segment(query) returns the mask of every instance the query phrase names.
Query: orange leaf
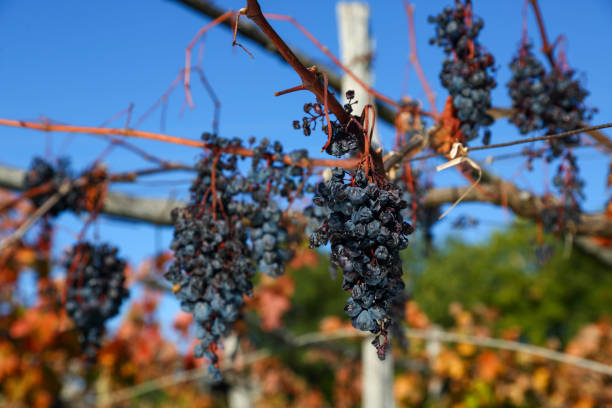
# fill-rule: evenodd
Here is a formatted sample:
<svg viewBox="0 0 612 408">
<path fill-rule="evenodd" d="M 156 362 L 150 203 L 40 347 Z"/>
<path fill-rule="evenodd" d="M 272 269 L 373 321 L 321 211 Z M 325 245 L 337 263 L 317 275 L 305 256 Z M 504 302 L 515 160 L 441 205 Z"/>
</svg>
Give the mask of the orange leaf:
<svg viewBox="0 0 612 408">
<path fill-rule="evenodd" d="M 480 376 L 485 380 L 491 382 L 498 376 L 502 369 L 502 365 L 500 360 L 496 353 L 492 351 L 486 351 L 478 356 L 477 361 L 478 372 Z"/>
<path fill-rule="evenodd" d="M 18 249 L 14 255 L 14 259 L 20 263 L 25 264 L 30 264 L 34 262 L 36 257 L 35 256 L 35 252 L 32 248 L 27 247 Z"/>
</svg>

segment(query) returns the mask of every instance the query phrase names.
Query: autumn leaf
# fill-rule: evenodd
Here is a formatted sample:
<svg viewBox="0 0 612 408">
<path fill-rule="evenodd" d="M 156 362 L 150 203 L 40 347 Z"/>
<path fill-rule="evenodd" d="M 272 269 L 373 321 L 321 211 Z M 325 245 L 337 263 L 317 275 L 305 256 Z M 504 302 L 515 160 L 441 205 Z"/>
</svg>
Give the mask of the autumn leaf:
<svg viewBox="0 0 612 408">
<path fill-rule="evenodd" d="M 502 364 L 497 354 L 493 351 L 486 351 L 477 356 L 477 365 L 478 375 L 486 381 L 491 382 L 500 374 L 503 368 Z"/>
<path fill-rule="evenodd" d="M 315 251 L 309 248 L 299 247 L 295 252 L 292 260 L 288 264 L 289 267 L 293 269 L 298 269 L 302 267 L 312 267 L 318 264 L 318 259 Z"/>
<path fill-rule="evenodd" d="M 189 313 L 183 312 L 181 311 L 175 315 L 173 323 L 173 328 L 179 332 L 182 337 L 186 337 L 188 335 L 188 331 L 190 326 L 193 321 L 193 315 Z"/>
<path fill-rule="evenodd" d="M 405 309 L 406 321 L 410 327 L 421 329 L 427 328 L 430 324 L 428 317 L 422 311 L 419 307 L 416 302 L 411 300 L 406 303 Z"/>
<path fill-rule="evenodd" d="M 468 357 L 474 355 L 477 351 L 476 347 L 472 344 L 468 343 L 459 343 L 457 346 L 457 350 L 460 355 L 464 357 Z"/>
<path fill-rule="evenodd" d="M 343 320 L 337 316 L 327 316 L 320 321 L 319 328 L 320 331 L 326 333 L 333 332 L 342 329 L 350 329 L 354 326 L 347 320 Z"/>
<path fill-rule="evenodd" d="M 266 331 L 274 330 L 280 327 L 282 323 L 282 316 L 290 309 L 291 305 L 289 299 L 272 291 L 265 290 L 260 293 L 258 312 L 262 320 L 262 329 Z"/>
<path fill-rule="evenodd" d="M 532 376 L 532 385 L 534 389 L 539 392 L 544 393 L 548 386 L 550 378 L 550 372 L 548 368 L 544 367 L 538 367 L 534 372 Z"/>
</svg>

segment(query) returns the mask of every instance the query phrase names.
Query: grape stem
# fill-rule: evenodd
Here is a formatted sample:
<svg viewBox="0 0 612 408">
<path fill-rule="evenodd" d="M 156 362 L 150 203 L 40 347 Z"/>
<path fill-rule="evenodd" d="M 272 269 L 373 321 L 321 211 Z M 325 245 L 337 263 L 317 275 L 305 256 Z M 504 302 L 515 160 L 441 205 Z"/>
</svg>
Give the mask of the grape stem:
<svg viewBox="0 0 612 408">
<path fill-rule="evenodd" d="M 542 43 L 542 47 L 541 51 L 544 53 L 547 58 L 553 69 L 557 69 L 557 65 L 555 61 L 553 53 L 554 49 L 554 45 L 553 47 L 548 40 L 543 20 L 537 0 L 528 0 L 532 6 L 534 11 L 539 29 L 541 35 Z"/>
</svg>

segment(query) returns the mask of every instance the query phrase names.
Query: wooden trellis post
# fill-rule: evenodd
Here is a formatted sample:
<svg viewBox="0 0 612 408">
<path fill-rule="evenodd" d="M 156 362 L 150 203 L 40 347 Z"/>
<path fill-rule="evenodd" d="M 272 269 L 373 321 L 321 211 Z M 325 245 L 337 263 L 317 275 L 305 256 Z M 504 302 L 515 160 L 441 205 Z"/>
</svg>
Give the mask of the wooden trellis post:
<svg viewBox="0 0 612 408">
<path fill-rule="evenodd" d="M 232 378 L 230 381 L 230 386 L 227 395 L 227 404 L 228 408 L 248 408 L 252 407 L 254 402 L 253 398 L 255 389 L 257 388 L 257 384 L 248 379 Z M 239 351 L 240 346 L 237 335 L 233 334 L 223 341 L 225 357 L 231 360 L 233 354 Z"/>
<path fill-rule="evenodd" d="M 362 408 L 394 408 L 393 379 L 393 362 L 392 353 L 388 352 L 385 361 L 379 360 L 375 348 L 371 345 L 372 337 L 368 337 L 362 343 Z"/>
<path fill-rule="evenodd" d="M 373 75 L 371 71 L 371 62 L 373 49 L 369 31 L 369 22 L 370 12 L 368 4 L 356 2 L 340 2 L 337 7 L 337 12 L 341 59 L 342 63 L 367 85 L 371 87 L 373 80 Z M 372 338 L 367 338 L 362 345 L 362 407 L 367 408 L 390 408 L 394 406 L 393 393 L 393 363 L 391 353 L 388 353 L 386 361 L 380 361 L 377 356 L 375 348 L 371 345 Z M 355 99 L 359 102 L 353 106 L 354 114 L 360 114 L 366 104 L 373 104 L 374 100 L 355 80 L 346 74 L 342 78 L 342 99 L 347 90 L 355 90 Z M 376 128 L 371 145 L 376 149 L 381 149 L 382 145 Z"/>
<path fill-rule="evenodd" d="M 337 6 L 337 13 L 341 59 L 342 63 L 367 85 L 371 86 L 373 82 L 373 74 L 371 70 L 371 64 L 373 52 L 373 42 L 369 34 L 370 10 L 368 4 L 357 2 L 340 2 Z M 374 98 L 369 94 L 350 76 L 344 75 L 342 79 L 342 88 L 339 100 L 343 100 L 347 90 L 355 90 L 355 100 L 359 102 L 353 106 L 354 114 L 359 115 L 362 111 L 364 106 L 368 104 L 374 105 Z M 382 145 L 376 128 L 372 140 L 372 146 L 378 150 Z"/>
</svg>

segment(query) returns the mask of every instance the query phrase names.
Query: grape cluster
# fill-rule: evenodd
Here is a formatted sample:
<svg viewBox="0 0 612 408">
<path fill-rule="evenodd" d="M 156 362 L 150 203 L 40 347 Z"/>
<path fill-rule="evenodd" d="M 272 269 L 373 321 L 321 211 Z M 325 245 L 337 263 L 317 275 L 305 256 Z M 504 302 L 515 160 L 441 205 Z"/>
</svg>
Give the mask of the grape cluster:
<svg viewBox="0 0 612 408">
<path fill-rule="evenodd" d="M 56 193 L 62 184 L 73 181 L 73 176 L 70 170 L 69 160 L 64 158 L 58 160 L 57 165 L 53 166 L 42 158 L 35 157 L 32 162 L 29 169 L 25 175 L 24 182 L 26 190 L 40 187 L 50 182 L 50 189 L 43 193 L 32 196 L 31 200 L 36 207 L 40 207 L 52 196 Z M 78 187 L 73 187 L 62 197 L 58 201 L 48 212 L 49 215 L 56 216 L 63 211 L 67 210 L 78 211 L 82 208 L 83 193 L 82 189 Z"/>
<path fill-rule="evenodd" d="M 247 177 L 250 195 L 254 203 L 252 214 L 246 215 L 250 220 L 250 234 L 253 250 L 253 256 L 259 271 L 272 277 L 278 277 L 284 273 L 285 265 L 292 257 L 292 252 L 282 246 L 288 238 L 287 230 L 281 225 L 282 212 L 277 203 L 271 199 L 271 195 L 276 195 L 290 200 L 302 194 L 300 186 L 305 187 L 307 175 L 303 168 L 298 166 L 282 164 L 266 159 L 276 155 L 282 155 L 283 151 L 282 145 L 278 142 L 273 143 L 271 150 L 268 140 L 264 138 L 255 149 L 250 171 Z M 302 160 L 307 158 L 307 151 L 302 149 L 293 151 L 288 154 L 291 162 L 298 163 Z"/>
<path fill-rule="evenodd" d="M 258 270 L 263 273 L 272 277 L 276 277 L 280 276 L 284 273 L 285 265 L 292 257 L 292 253 L 280 245 L 286 241 L 288 235 L 287 231 L 280 223 L 282 216 L 282 212 L 276 203 L 270 199 L 258 204 L 251 220 L 251 238 L 253 245 L 253 259 L 257 262 Z"/>
<path fill-rule="evenodd" d="M 293 123 L 293 128 L 297 130 L 301 129 L 304 136 L 310 136 L 313 130 L 315 130 L 317 122 L 321 122 L 321 128 L 323 129 L 325 119 L 325 115 L 324 108 L 320 103 L 307 103 L 303 105 L 303 111 L 307 116 L 302 117 L 302 121 L 294 120 Z"/>
<path fill-rule="evenodd" d="M 316 191 L 317 195 L 313 200 L 316 205 L 329 207 L 330 213 L 321 227 L 310 236 L 311 247 L 318 247 L 331 242 L 331 262 L 342 269 L 344 278 L 342 288 L 350 292 L 351 296 L 346 303 L 345 310 L 355 328 L 378 334 L 374 342 L 380 359 L 384 359 L 387 345 L 387 332 L 392 320 L 390 315 L 393 299 L 403 291 L 402 268 L 399 251 L 408 246 L 408 236 L 412 231 L 412 227 L 404 221 L 401 212 L 406 206 L 406 202 L 401 199 L 401 192 L 397 187 L 391 184 L 380 186 L 375 183 L 369 183 L 365 172 L 360 170 L 350 176 L 349 184 L 345 179 L 346 172 L 339 168 L 333 168 L 330 180 L 317 185 Z"/>
<path fill-rule="evenodd" d="M 361 149 L 360 140 L 355 134 L 349 131 L 337 121 L 331 121 L 331 140 L 325 150 L 328 154 L 339 157 L 349 154 L 354 155 Z M 297 120 L 293 121 L 293 128 L 297 130 L 301 129 L 305 136 L 309 136 L 316 127 L 316 122 L 321 121 L 321 129 L 328 137 L 328 125 L 325 123 L 326 117 L 323 107 L 320 103 L 306 103 L 304 106 L 304 112 L 309 116 L 304 116 L 301 122 Z M 347 113 L 352 114 L 354 106 L 358 101 L 354 101 L 355 93 L 353 90 L 348 90 L 345 95 L 348 101 L 344 105 L 344 109 Z M 357 120 L 360 118 L 355 116 L 353 117 Z"/>
<path fill-rule="evenodd" d="M 165 276 L 173 285 L 173 289 L 184 311 L 193 313 L 196 324 L 196 336 L 200 341 L 193 351 L 196 357 L 205 357 L 210 363 L 208 368 L 211 378 L 218 382 L 221 378 L 217 352 L 220 339 L 228 334 L 241 313 L 245 295 L 250 297 L 253 286 L 251 280 L 257 270 L 275 277 L 284 273 L 285 264 L 292 254 L 284 246 L 288 233 L 281 223 L 282 212 L 271 196 L 275 195 L 287 198 L 299 194 L 299 186 L 303 185 L 307 176 L 301 167 L 279 163 L 283 149 L 279 142 L 272 144 L 265 138 L 254 148 L 251 167 L 246 177 L 238 171 L 238 157 L 225 151 L 240 147 L 241 139 L 227 139 L 204 133 L 202 138 L 214 149 L 196 165 L 198 176 L 191 188 L 191 199 L 186 207 L 173 210 L 174 238 L 171 245 L 175 258 Z M 306 158 L 306 151 L 300 150 L 289 153 L 290 158 L 294 163 Z"/>
<path fill-rule="evenodd" d="M 530 44 L 523 44 L 520 49 L 518 54 L 511 62 L 512 77 L 507 85 L 512 99 L 515 112 L 509 120 L 519 128 L 522 134 L 541 129 L 549 133 L 554 133 L 574 130 L 580 128 L 585 120 L 589 120 L 595 111 L 585 107 L 584 100 L 588 94 L 574 77 L 575 72 L 571 70 L 562 70 L 558 66 L 547 73 L 543 66 L 534 55 Z M 576 144 L 578 140 L 577 134 L 561 139 L 548 140 L 552 150 L 552 156 L 557 157 L 562 153 L 564 146 Z"/>
<path fill-rule="evenodd" d="M 494 58 L 490 53 L 484 52 L 477 38 L 484 24 L 482 20 L 471 15 L 471 4 L 464 5 L 460 0 L 456 0 L 455 8 L 447 7 L 438 15 L 429 17 L 428 21 L 437 25 L 435 37 L 430 39 L 430 43 L 443 47 L 444 51 L 448 56 L 443 62 L 443 66 L 440 76 L 441 82 L 451 95 L 457 118 L 461 123 L 460 131 L 467 141 L 477 137 L 480 126 L 490 126 L 494 121 L 493 117 L 486 112 L 492 107 L 490 94 L 496 83 L 489 73 L 493 70 Z M 490 140 L 490 132 L 487 128 L 484 135 L 485 142 Z"/>
<path fill-rule="evenodd" d="M 196 336 L 200 341 L 194 349 L 194 355 L 199 358 L 204 356 L 210 363 L 208 369 L 210 377 L 219 382 L 222 374 L 218 367 L 217 349 L 219 340 L 228 334 L 239 315 L 244 295 L 250 295 L 252 291 L 251 279 L 256 269 L 250 260 L 251 252 L 247 244 L 247 229 L 242 220 L 245 212 L 249 211 L 250 204 L 234 201 L 232 197 L 248 187 L 240 177 L 235 176 L 237 157 L 232 155 L 225 157 L 210 155 L 205 157 L 197 164 L 198 176 L 191 188 L 191 201 L 187 207 L 173 210 L 171 214 L 174 222 L 174 237 L 170 247 L 174 253 L 174 260 L 165 276 L 173 285 L 173 290 L 180 303 L 181 309 L 189 313 L 193 313 L 196 324 Z M 229 140 L 213 138 L 210 142 L 222 148 L 230 145 Z"/>
<path fill-rule="evenodd" d="M 330 210 L 325 206 L 310 205 L 304 208 L 303 214 L 307 217 L 308 221 L 305 228 L 306 233 L 309 235 L 320 229 L 329 216 Z"/>
<path fill-rule="evenodd" d="M 67 277 L 68 287 L 65 307 L 68 314 L 81 334 L 80 339 L 87 357 L 94 359 L 101 344 L 101 340 L 104 330 L 104 325 L 107 320 L 117 315 L 124 299 L 128 297 L 129 293 L 125 286 L 125 261 L 117 256 L 118 249 L 107 244 L 95 245 L 86 242 L 75 245 L 68 251 L 64 266 L 67 270 Z"/>
<path fill-rule="evenodd" d="M 196 324 L 196 337 L 201 341 L 194 350 L 194 355 L 199 358 L 204 356 L 209 362 L 209 375 L 215 380 L 221 380 L 221 373 L 217 366 L 218 358 L 216 351 L 220 338 L 227 335 L 239 316 L 240 310 L 244 302 L 243 295 L 251 295 L 252 289 L 251 279 L 256 271 L 249 259 L 249 250 L 246 244 L 247 234 L 244 226 L 235 215 L 228 215 L 229 222 L 221 218 L 215 218 L 216 213 L 199 214 L 199 209 L 195 206 L 179 210 L 174 209 L 172 215 L 175 225 L 174 238 L 170 248 L 174 251 L 175 258 L 165 277 L 174 284 L 173 289 L 184 312 L 193 313 Z"/>
<path fill-rule="evenodd" d="M 346 131 L 342 125 L 336 123 L 332 123 L 332 135 L 331 140 L 325 151 L 332 156 L 341 157 L 348 154 L 356 154 L 360 148 L 358 139 L 353 133 Z"/>
<path fill-rule="evenodd" d="M 56 216 L 67 209 L 78 213 L 82 211 L 93 211 L 102 195 L 98 189 L 91 194 L 91 189 L 96 189 L 106 178 L 105 168 L 101 166 L 91 168 L 81 174 L 80 179 L 81 183 L 75 183 L 75 178 L 71 172 L 68 159 L 59 159 L 55 166 L 40 158 L 36 157 L 32 162 L 30 167 L 24 178 L 24 185 L 27 190 L 41 188 L 45 190 L 37 194 L 33 194 L 31 199 L 36 207 L 40 207 L 59 190 L 64 183 L 72 183 L 69 190 L 51 207 L 47 214 L 51 216 Z"/>
<path fill-rule="evenodd" d="M 354 133 L 347 131 L 347 129 L 337 122 L 332 122 L 331 133 L 331 140 L 325 151 L 332 156 L 341 157 L 345 155 L 355 155 L 361 149 L 360 140 Z M 345 94 L 347 102 L 344 106 L 344 110 L 351 115 L 353 112 L 353 106 L 358 101 L 354 101 L 355 93 L 353 90 L 348 90 Z M 327 126 L 323 129 L 327 134 Z M 354 116 L 354 119 L 359 119 L 358 117 Z"/>
<path fill-rule="evenodd" d="M 580 128 L 585 120 L 590 120 L 594 111 L 586 108 L 584 104 L 584 100 L 589 93 L 582 88 L 578 80 L 573 79 L 575 72 L 571 70 L 562 71 L 558 69 L 553 69 L 544 79 L 544 86 L 550 99 L 550 104 L 544 112 L 543 121 L 543 127 L 550 133 L 569 131 Z M 557 157 L 561 154 L 565 145 L 572 145 L 577 143 L 579 139 L 579 135 L 573 135 L 560 139 L 553 139 L 549 140 L 553 155 Z"/>
<path fill-rule="evenodd" d="M 243 192 L 248 193 L 257 204 L 265 201 L 272 195 L 288 198 L 295 193 L 302 194 L 299 190 L 299 186 L 304 184 L 307 174 L 302 167 L 290 164 L 283 163 L 280 159 L 283 154 L 283 148 L 280 142 L 270 143 L 269 139 L 264 138 L 253 149 L 254 156 L 253 156 L 250 169 L 245 179 L 240 183 L 246 183 L 247 188 Z M 290 152 L 287 154 L 292 163 L 298 163 L 309 156 L 306 149 L 299 149 Z"/>
<path fill-rule="evenodd" d="M 510 118 L 509 121 L 517 126 L 521 134 L 526 134 L 532 131 L 543 128 L 544 114 L 551 101 L 546 88 L 544 79 L 546 75 L 545 69 L 532 52 L 532 45 L 526 44 L 521 47 L 518 55 L 511 61 L 510 66 L 512 73 L 512 77 L 507 85 L 512 102 L 514 112 Z"/>
</svg>

